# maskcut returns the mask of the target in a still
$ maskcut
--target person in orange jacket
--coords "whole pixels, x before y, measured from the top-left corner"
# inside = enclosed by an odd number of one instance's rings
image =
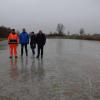
[[[10,58],[14,57],[13,56],[14,54],[15,58],[19,57],[17,55],[17,49],[19,38],[17,34],[15,33],[15,29],[12,29],[12,31],[9,35],[8,38],[8,42],[10,50]]]

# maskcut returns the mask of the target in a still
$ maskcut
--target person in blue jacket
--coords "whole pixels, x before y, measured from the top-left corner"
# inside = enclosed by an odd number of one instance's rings
[[[23,56],[23,48],[25,47],[26,56],[28,56],[28,51],[27,46],[29,43],[29,36],[24,27],[22,34],[21,32],[20,37],[21,50],[21,56]]]

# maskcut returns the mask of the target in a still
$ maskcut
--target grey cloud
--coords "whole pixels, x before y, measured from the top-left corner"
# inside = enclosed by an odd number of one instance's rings
[[[85,28],[86,32],[89,33],[93,33],[97,32],[100,33],[100,27],[99,29],[100,23],[99,24],[100,14],[100,1],[98,0],[0,0],[0,13],[1,11],[0,18],[0,25],[2,25],[18,28],[16,29],[20,30],[24,27],[26,27],[28,31],[30,31],[34,29],[34,31],[39,31],[37,30],[41,29],[46,32],[55,31],[58,23],[62,23],[64,24],[66,28],[66,33],[68,30],[74,33],[78,32],[81,27]]]

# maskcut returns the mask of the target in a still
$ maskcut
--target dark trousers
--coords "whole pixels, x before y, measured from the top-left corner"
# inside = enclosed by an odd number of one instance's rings
[[[32,50],[33,55],[35,55],[35,49],[33,47]]]
[[[21,56],[23,56],[23,50],[25,46],[26,57],[27,56],[28,56],[27,44],[21,44]]]
[[[35,46],[31,45],[29,46],[31,46],[32,54],[35,55]]]
[[[39,58],[40,54],[41,51],[41,58],[43,58],[43,47],[45,46],[38,46],[38,50],[37,53],[38,51],[37,58]]]

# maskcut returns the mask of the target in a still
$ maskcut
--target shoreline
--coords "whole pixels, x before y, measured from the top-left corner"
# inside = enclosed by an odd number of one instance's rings
[[[46,36],[48,40],[49,39],[72,39],[79,40],[83,40],[96,41],[100,41],[100,36],[94,35],[82,35],[84,36],[77,35],[74,35],[70,36]]]

